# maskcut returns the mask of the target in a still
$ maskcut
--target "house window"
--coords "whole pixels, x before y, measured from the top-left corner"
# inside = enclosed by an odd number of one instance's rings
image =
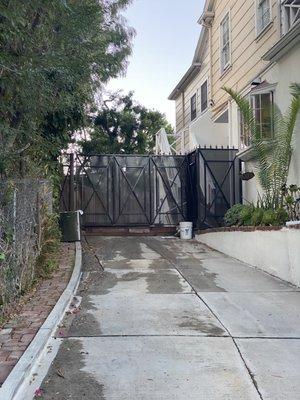
[[[287,33],[296,23],[300,21],[300,1],[298,0],[281,0],[281,6],[282,26],[282,30],[283,34]]]
[[[269,139],[273,137],[274,129],[273,106],[274,106],[273,97],[273,92],[269,92],[265,93],[251,94],[250,99],[250,103],[259,133],[261,134],[262,138]],[[248,127],[244,122],[243,114],[239,113],[240,129],[241,148],[249,147],[251,144],[251,133]]]
[[[222,21],[220,25],[220,47],[221,69],[221,73],[222,73],[229,67],[230,63],[230,26],[229,13],[227,13],[225,17]]]
[[[201,113],[205,112],[207,110],[208,104],[208,84],[207,79],[201,86],[200,93],[201,91]]]
[[[273,92],[264,93],[256,94],[251,95],[251,107],[252,107],[257,127],[262,137],[268,139],[273,137]]]
[[[257,32],[258,34],[262,32],[271,21],[271,7],[270,0],[257,0]]]
[[[196,94],[192,96],[191,101],[191,121],[193,121],[197,116],[197,99]]]

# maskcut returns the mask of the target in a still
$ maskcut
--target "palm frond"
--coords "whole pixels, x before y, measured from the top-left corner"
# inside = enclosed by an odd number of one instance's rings
[[[261,186],[265,194],[265,201],[275,207],[280,206],[282,194],[281,189],[287,182],[293,147],[293,137],[297,120],[300,110],[300,83],[293,83],[291,87],[292,100],[288,111],[284,116],[275,104],[272,111],[273,116],[274,134],[274,138],[270,139],[263,138],[256,124],[255,117],[252,109],[248,101],[236,92],[228,88],[223,88],[232,98],[237,104],[243,117],[245,125],[251,134],[251,143],[253,150],[253,155],[257,162],[258,176]]]
[[[300,96],[300,83],[294,83],[290,85],[291,93],[292,95],[296,97]]]
[[[243,117],[245,126],[249,130],[251,139],[253,155],[258,162],[257,171],[260,184],[263,190],[267,193],[270,191],[272,179],[270,158],[269,154],[272,147],[273,143],[262,138],[261,133],[258,127],[251,107],[248,100],[243,97],[238,93],[229,88],[225,87],[223,89],[231,96],[238,106],[241,113]]]

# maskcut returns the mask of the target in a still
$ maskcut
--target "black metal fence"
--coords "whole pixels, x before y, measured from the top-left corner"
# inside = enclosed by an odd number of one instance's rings
[[[237,150],[233,149],[215,148],[200,148],[187,155],[189,168],[189,192],[188,219],[193,222],[196,228],[201,229],[222,226],[225,213],[231,206],[242,201],[242,191],[240,171],[241,171],[241,163],[237,156]]]
[[[240,163],[236,156],[237,151],[229,149],[198,149],[187,155],[95,155],[85,156],[80,154],[63,156],[63,162],[65,177],[61,193],[61,211],[79,209],[83,211],[83,225],[87,227],[97,227],[114,226],[118,227],[137,226],[177,226],[180,221],[191,220],[198,229],[222,225],[224,215],[230,206],[241,200],[240,169]]]

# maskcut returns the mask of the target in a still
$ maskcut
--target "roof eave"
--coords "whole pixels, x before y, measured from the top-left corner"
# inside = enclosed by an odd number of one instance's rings
[[[187,86],[197,74],[200,71],[201,67],[201,63],[193,63],[190,67],[177,85],[167,99],[172,100],[176,100],[180,94]]]
[[[205,22],[207,19],[210,20],[214,18],[214,12],[215,0],[206,0],[204,7],[204,10],[198,21],[199,24],[205,26],[207,26],[206,22]]]

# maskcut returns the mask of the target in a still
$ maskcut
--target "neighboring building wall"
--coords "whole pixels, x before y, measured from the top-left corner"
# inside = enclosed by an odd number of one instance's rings
[[[205,48],[206,46],[203,56],[201,64],[201,69],[199,73],[185,89],[184,92],[184,106],[185,122],[185,126],[189,125],[194,121],[191,121],[191,109],[190,104],[192,96],[196,94],[197,100],[197,118],[201,117],[200,106],[200,86],[207,78],[208,82],[208,99],[210,99],[210,87],[209,64],[209,52],[208,43],[206,39]]]
[[[210,50],[208,34],[204,43],[205,48],[201,58],[201,70],[191,82],[185,86],[181,93],[179,93],[175,101],[176,103],[176,132],[182,134],[183,144],[184,151],[188,151],[196,146],[211,145],[216,146],[227,146],[228,142],[228,124],[214,124],[211,117],[211,107],[210,103],[211,95],[210,68]],[[206,111],[201,114],[201,86],[207,79],[207,86],[208,84],[207,99],[208,103]],[[191,117],[191,98],[196,94],[197,104],[197,116],[193,121]],[[181,150],[179,142],[178,144],[178,150]]]
[[[291,101],[290,85],[295,82],[300,82],[300,43],[291,49],[288,53],[275,63],[270,65],[268,69],[259,76],[262,80],[275,85],[274,96],[274,101],[283,114],[287,112]],[[296,126],[293,143],[293,154],[291,163],[288,183],[300,185],[300,117],[299,115]],[[260,186],[256,179],[243,183],[243,195],[245,201],[256,201],[260,190]],[[234,143],[240,146],[239,135],[239,128],[237,110],[237,106],[233,103],[231,106],[232,114],[236,117],[232,118],[236,121],[231,125],[231,129],[232,136]],[[253,160],[249,160],[244,163],[244,171],[255,171],[255,163]]]
[[[274,100],[282,112],[287,111],[291,99],[289,87],[292,82],[300,82],[300,45],[294,47],[283,57],[274,64],[263,60],[264,54],[274,46],[281,38],[280,6],[278,0],[272,0],[271,23],[257,36],[256,13],[257,2],[253,0],[248,0],[242,3],[233,0],[229,1],[217,0],[214,6],[214,19],[211,27],[212,53],[211,61],[212,65],[212,98],[215,105],[212,111],[213,118],[220,115],[221,111],[229,107],[229,145],[242,149],[240,138],[240,119],[237,107],[222,88],[225,86],[233,89],[246,96],[251,91],[251,82],[260,77],[261,82],[265,81],[270,85],[274,84]],[[222,73],[220,66],[220,25],[227,12],[229,13],[230,25],[230,42],[231,46],[230,57],[230,66]],[[300,185],[300,123],[299,120],[295,131],[294,150],[290,170],[289,183],[294,183]],[[262,190],[256,178],[247,182],[243,182],[243,193],[245,202],[255,202]],[[256,167],[254,159],[246,159],[243,165],[244,171],[255,171]]]
[[[223,89],[224,85],[246,96],[257,87],[251,83],[262,83],[270,87],[274,95],[274,100],[282,112],[286,112],[290,103],[291,97],[289,87],[292,82],[300,82],[300,47],[298,34],[298,45],[293,45],[297,40],[293,32],[294,38],[290,43],[290,36],[281,36],[289,31],[281,23],[280,0],[270,0],[271,11],[270,20],[262,31],[258,34],[258,5],[262,3],[257,0],[244,0],[243,2],[235,0],[207,0],[204,12],[200,20],[205,31],[205,51],[200,55],[201,70],[190,83],[186,85],[176,100],[177,132],[184,131],[182,143],[185,151],[189,151],[195,145],[228,146],[238,148],[243,162],[243,171],[256,171],[255,161],[248,156],[244,156],[245,144],[241,143],[241,128],[239,111],[236,105]],[[208,76],[208,97],[210,105],[206,113],[197,116],[195,120],[191,122],[190,105],[190,99],[199,89],[203,81]],[[298,119],[294,141],[294,150],[290,169],[289,182],[300,185],[300,118]],[[228,12],[229,18],[229,35],[230,51],[229,64],[222,73],[221,66],[221,24]],[[244,202],[255,202],[262,190],[256,178],[243,183]],[[280,58],[276,56],[276,62],[271,58],[266,57],[266,53],[274,50],[284,37],[286,54]],[[198,104],[199,110],[199,96],[197,96]]]
[[[234,0],[227,1],[221,0],[217,0],[214,8],[215,16],[211,27],[212,43],[212,55],[211,59],[212,67],[212,98],[215,104],[213,111],[214,116],[218,114],[228,101],[229,97],[221,88],[225,86],[238,91],[244,90],[250,83],[268,64],[267,62],[262,60],[262,56],[280,39],[280,25],[278,15],[278,5],[277,0],[272,0],[272,22],[266,30],[258,36],[256,32],[256,0],[247,0],[242,2]],[[229,13],[230,29],[230,65],[223,73],[221,72],[220,51],[220,25],[227,12]]]
[[[179,132],[183,129],[185,125],[184,116],[184,106],[183,108],[184,100],[184,94],[182,93],[180,94],[179,94],[175,101],[176,107],[176,131]]]

